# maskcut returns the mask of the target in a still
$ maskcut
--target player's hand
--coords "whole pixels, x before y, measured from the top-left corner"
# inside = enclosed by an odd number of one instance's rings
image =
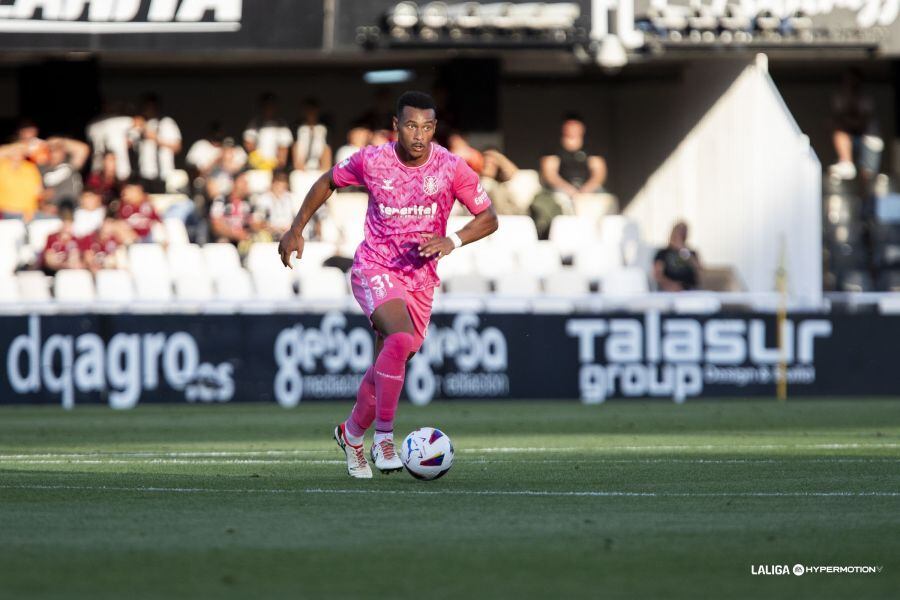
[[[278,250],[283,264],[288,268],[292,268],[290,260],[295,251],[299,260],[302,256],[304,245],[304,239],[300,233],[295,233],[292,228],[286,232],[280,241]]]
[[[428,233],[423,235],[423,242],[419,244],[419,250],[420,256],[428,258],[433,257],[441,258],[450,254],[455,248],[453,241],[446,237],[437,236],[433,234]]]

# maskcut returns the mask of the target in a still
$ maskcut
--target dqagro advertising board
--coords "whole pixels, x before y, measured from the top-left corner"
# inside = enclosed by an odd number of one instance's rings
[[[648,314],[633,315],[510,315],[463,313],[434,315],[424,346],[408,364],[405,393],[409,401],[419,405],[450,399],[575,399],[594,404],[615,398],[668,397],[679,403],[694,397],[773,396],[779,363],[784,360],[791,395],[898,395],[900,386],[893,363],[895,340],[900,338],[900,318],[871,315],[793,315],[783,324],[780,349],[774,316],[750,314],[702,316]],[[102,315],[1,317],[0,324],[0,403],[55,403],[69,408],[100,402],[121,410],[140,403],[269,402],[289,408],[310,401],[353,400],[361,377],[372,363],[375,343],[364,317],[334,312],[320,315]]]

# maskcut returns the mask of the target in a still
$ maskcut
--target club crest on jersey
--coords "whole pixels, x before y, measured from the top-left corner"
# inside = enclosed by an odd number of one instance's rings
[[[425,176],[423,179],[423,192],[427,195],[431,195],[435,194],[438,190],[438,182],[436,177],[432,176]]]
[[[388,179],[382,178],[383,183],[381,189],[390,191],[394,190],[393,185],[392,186],[393,179]]]

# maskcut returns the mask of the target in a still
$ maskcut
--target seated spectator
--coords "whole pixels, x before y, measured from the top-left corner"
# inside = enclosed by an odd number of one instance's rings
[[[57,272],[64,269],[80,269],[85,267],[78,240],[74,233],[73,224],[73,207],[69,204],[62,204],[59,209],[58,216],[62,222],[61,229],[48,237],[44,248],[39,259],[40,268],[48,275],[53,275]]]
[[[326,126],[321,123],[318,103],[313,99],[308,99],[303,102],[301,121],[296,134],[296,143],[294,147],[293,164],[295,170],[325,171],[330,168],[332,163],[332,149],[327,143],[328,130]]]
[[[484,167],[484,158],[481,152],[470,146],[465,138],[459,132],[451,132],[448,137],[448,143],[447,147],[450,152],[464,159],[476,174],[481,174]]]
[[[394,141],[393,131],[385,129],[378,129],[373,131],[373,132],[368,145],[376,146],[380,146],[390,142]]]
[[[148,242],[153,241],[153,225],[162,221],[153,207],[140,181],[133,180],[126,183],[122,188],[120,201],[117,212],[117,218],[125,223],[137,242]]]
[[[241,148],[235,146],[233,138],[225,136],[218,123],[212,123],[210,133],[206,138],[198,140],[191,146],[185,158],[186,163],[191,170],[193,176],[206,178],[217,168],[224,168],[236,173],[245,167],[247,158],[246,152]]]
[[[339,148],[335,156],[335,162],[338,164],[349,158],[358,151],[369,144],[372,137],[372,132],[364,123],[357,123],[351,127],[347,135],[347,143]]]
[[[864,93],[862,75],[858,69],[851,69],[845,73],[841,90],[832,100],[833,120],[833,140],[838,162],[830,167],[829,171],[832,176],[848,180],[855,179],[857,174],[857,162],[866,182],[871,182],[878,172],[884,147],[884,142],[880,135],[873,99]]]
[[[290,228],[296,213],[299,209],[299,203],[295,201],[294,197],[289,188],[289,175],[284,171],[277,171],[274,175],[270,191],[260,195],[253,200],[254,208],[259,222],[263,224],[264,229],[269,232],[274,240],[280,240],[281,236]]]
[[[86,181],[86,188],[100,195],[104,204],[108,206],[111,203],[119,196],[120,186],[120,181],[117,176],[117,161],[115,153],[111,152],[107,152],[102,156],[101,170],[91,172]]]
[[[90,190],[85,190],[81,193],[79,204],[74,213],[74,231],[76,236],[80,238],[91,234],[97,231],[102,224],[107,214],[107,209],[103,204],[102,200],[99,194]]]
[[[511,215],[526,215],[532,199],[527,197],[528,204],[524,203],[511,192],[507,184],[518,175],[519,169],[514,163],[496,149],[488,149],[483,152],[484,162],[484,167],[481,174],[481,182],[498,214]]]
[[[535,197],[531,207],[531,212],[541,238],[546,239],[553,217],[562,214],[575,214],[575,201],[581,195],[602,192],[607,174],[606,162],[585,142],[585,125],[578,116],[568,115],[562,125],[559,146],[546,152],[541,159],[540,168],[541,177],[547,190]]]
[[[44,187],[41,203],[41,213],[49,215],[57,214],[59,206],[63,203],[78,205],[79,199],[83,186],[82,176],[80,172],[90,154],[90,150],[87,144],[73,139],[55,137],[47,140],[48,150],[48,159],[46,163],[39,166]]]
[[[659,291],[672,292],[682,291],[695,289],[698,285],[701,273],[701,266],[698,254],[686,245],[688,230],[687,223],[679,222],[673,228],[671,232],[668,246],[658,251],[654,258],[654,277]]]
[[[246,173],[242,173],[237,176],[229,193],[220,195],[213,200],[209,212],[211,237],[218,242],[229,242],[237,246],[241,254],[246,254],[257,233],[263,229],[263,225],[254,213],[249,192]]]
[[[0,217],[5,218],[21,218],[29,222],[38,210],[43,190],[42,177],[36,164],[28,159],[30,142],[16,142],[5,146],[0,147]]]
[[[243,134],[244,146],[248,154],[248,164],[253,169],[273,170],[286,168],[288,153],[293,141],[293,137],[287,123],[277,115],[277,106],[275,94],[267,93],[260,97],[260,114],[249,122]]]
[[[125,245],[121,235],[122,223],[116,219],[115,215],[111,210],[105,213],[100,229],[79,239],[79,243],[86,268],[95,273],[102,269],[119,269],[125,267],[124,254]]]
[[[128,133],[129,144],[137,160],[136,170],[144,185],[144,189],[150,193],[166,193],[166,180],[175,169],[175,155],[181,152],[182,146],[181,132],[176,122],[171,117],[160,114],[159,101],[155,94],[146,94],[142,100],[141,111],[133,120],[133,126]]]

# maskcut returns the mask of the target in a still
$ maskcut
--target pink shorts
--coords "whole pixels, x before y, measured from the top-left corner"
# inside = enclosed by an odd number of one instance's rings
[[[409,291],[401,281],[389,270],[371,269],[359,269],[354,267],[351,271],[351,285],[354,296],[363,311],[370,320],[372,315],[378,307],[390,300],[401,299],[405,302],[410,315],[414,330],[415,344],[413,350],[418,351],[424,341],[430,319],[433,301],[434,289],[430,288],[417,291]],[[372,322],[373,329],[377,330]]]

